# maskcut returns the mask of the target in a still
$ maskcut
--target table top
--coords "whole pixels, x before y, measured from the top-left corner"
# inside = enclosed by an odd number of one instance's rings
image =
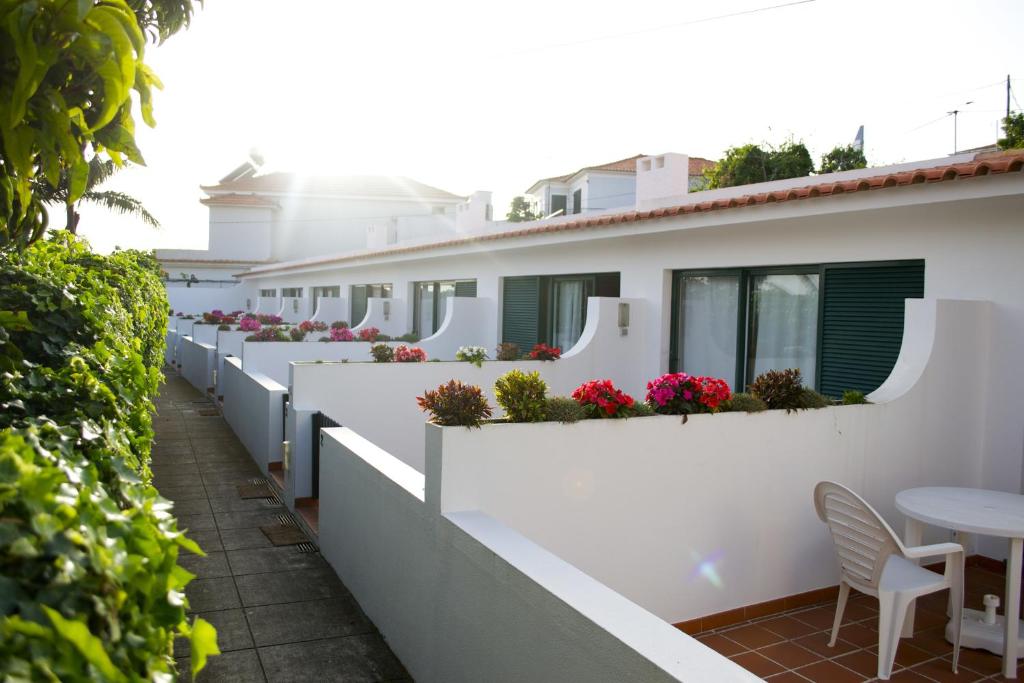
[[[1024,495],[989,490],[952,487],[924,487],[905,490],[898,493],[895,499],[896,508],[909,517],[938,526],[964,532],[1011,538],[1024,538]]]

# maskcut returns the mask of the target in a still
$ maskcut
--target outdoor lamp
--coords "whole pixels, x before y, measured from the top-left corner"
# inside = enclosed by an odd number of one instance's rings
[[[628,303],[618,303],[618,326],[620,330],[620,336],[627,336],[629,324],[630,306]]]
[[[385,321],[388,321],[390,317],[390,301],[383,301],[383,316]]]

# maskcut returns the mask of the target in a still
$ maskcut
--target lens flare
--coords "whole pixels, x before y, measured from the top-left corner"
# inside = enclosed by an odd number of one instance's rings
[[[691,549],[690,554],[695,564],[694,568],[689,577],[691,582],[700,578],[705,580],[717,589],[723,588],[724,583],[718,572],[716,565],[722,558],[724,554],[722,550],[716,550],[706,557],[702,557],[697,551]]]

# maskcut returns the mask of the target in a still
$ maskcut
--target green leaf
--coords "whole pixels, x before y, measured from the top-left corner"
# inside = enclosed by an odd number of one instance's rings
[[[94,666],[107,678],[115,682],[127,680],[124,675],[115,668],[104,648],[103,642],[98,638],[92,635],[84,623],[77,621],[66,620],[60,613],[43,604],[42,609],[50,619],[56,631],[73,645],[86,660]]]
[[[193,679],[205,667],[208,656],[213,656],[221,654],[218,646],[216,631],[212,625],[200,617],[196,617],[191,627],[190,635],[191,653],[191,672]]]

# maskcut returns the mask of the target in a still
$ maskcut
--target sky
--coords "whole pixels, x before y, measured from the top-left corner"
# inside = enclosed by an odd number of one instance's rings
[[[464,196],[478,189],[494,192],[495,216],[504,216],[509,201],[537,179],[639,154],[674,152],[716,159],[729,147],[748,143],[804,141],[816,161],[833,146],[851,143],[859,125],[865,125],[866,154],[871,166],[942,157],[953,152],[955,108],[959,149],[994,143],[1006,105],[1005,78],[1011,76],[1018,111],[1024,96],[1024,1],[860,0],[579,1],[521,0],[513,4],[463,1],[350,3],[331,0],[207,0],[188,29],[147,51],[146,60],[166,85],[155,101],[156,128],[149,129],[138,119],[137,140],[148,166],[124,171],[103,187],[137,196],[163,224],[157,231],[99,209],[83,207],[80,230],[100,252],[119,247],[205,248],[209,223],[199,184],[213,184],[258,149],[267,161],[264,170],[332,175],[375,174],[407,176]]]

